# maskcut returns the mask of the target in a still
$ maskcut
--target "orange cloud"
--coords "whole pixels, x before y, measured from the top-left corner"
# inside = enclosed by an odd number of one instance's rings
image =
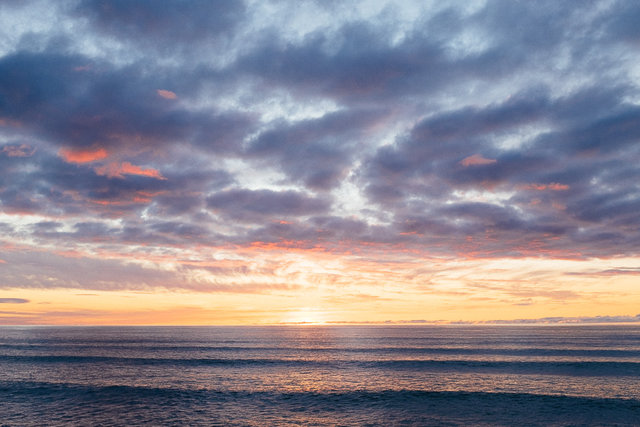
[[[165,180],[166,178],[162,176],[158,170],[151,168],[144,168],[140,166],[134,165],[129,162],[123,162],[121,163],[113,162],[104,166],[96,167],[95,170],[98,175],[104,175],[111,177],[124,178],[124,175],[132,175],[145,176],[158,179]]]
[[[535,190],[542,191],[546,190],[559,191],[567,190],[571,187],[565,184],[553,183],[547,184],[543,184],[531,183],[533,184],[528,184],[520,186],[521,189],[528,190]]]
[[[174,92],[167,90],[159,89],[155,92],[157,92],[157,94],[163,98],[168,99],[175,99],[178,97],[177,96]]]
[[[480,154],[474,154],[465,158],[459,162],[463,166],[467,167],[469,166],[480,165],[484,165],[496,163],[498,161],[495,159],[489,159],[484,157]]]
[[[76,163],[80,164],[93,162],[99,160],[106,158],[108,155],[107,151],[103,148],[93,150],[85,149],[76,149],[78,150],[63,148],[59,150],[59,155],[66,161],[70,163]]]
[[[568,185],[556,183],[550,183],[547,188],[551,190],[558,191],[564,190],[568,190],[570,188]]]

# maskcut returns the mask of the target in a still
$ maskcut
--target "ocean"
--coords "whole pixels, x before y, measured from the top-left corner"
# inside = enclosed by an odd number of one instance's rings
[[[309,326],[227,327],[0,327],[0,426],[64,425],[101,426],[131,425],[238,426],[293,425],[510,426],[640,425],[640,325],[585,325],[579,326]]]

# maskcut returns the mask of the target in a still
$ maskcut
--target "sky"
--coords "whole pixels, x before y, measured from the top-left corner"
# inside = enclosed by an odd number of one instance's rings
[[[0,324],[168,324],[447,323],[640,321],[640,25],[640,2],[618,1],[296,1],[7,0],[0,2]]]

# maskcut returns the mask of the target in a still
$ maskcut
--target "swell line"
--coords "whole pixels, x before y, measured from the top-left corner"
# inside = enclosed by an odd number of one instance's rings
[[[280,352],[303,353],[333,353],[356,354],[375,354],[464,355],[531,356],[556,356],[579,357],[640,357],[640,349],[635,350],[609,349],[571,349],[549,348],[468,348],[442,347],[387,347],[365,348],[330,347],[298,347],[276,346],[180,346],[170,345],[164,346],[150,345],[109,345],[106,349],[157,352],[239,352]],[[37,350],[42,351],[48,350],[53,351],[104,348],[93,344],[66,344],[62,345],[30,344],[0,344],[0,349],[27,351]]]
[[[448,372],[467,372],[537,374],[606,376],[633,376],[640,377],[640,362],[576,361],[503,361],[465,360],[338,360],[334,359],[318,360],[268,358],[158,358],[56,355],[4,355],[0,357],[0,362],[39,364],[96,364],[158,366],[195,366],[244,367],[271,367],[294,368],[304,367],[345,368],[405,370]]]
[[[372,391],[364,390],[319,392],[315,391],[284,392],[276,391],[230,391],[214,389],[190,389],[116,385],[105,386],[27,382],[0,382],[0,419],[12,425],[187,425],[317,425],[523,425],[539,426],[556,425],[603,425],[634,426],[640,424],[640,400],[525,393],[395,390]]]

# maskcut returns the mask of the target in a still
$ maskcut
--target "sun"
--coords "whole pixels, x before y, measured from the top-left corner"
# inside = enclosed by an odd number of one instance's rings
[[[294,311],[288,312],[284,318],[282,323],[288,324],[305,325],[319,325],[326,324],[326,313],[316,308],[310,308],[306,307]]]

